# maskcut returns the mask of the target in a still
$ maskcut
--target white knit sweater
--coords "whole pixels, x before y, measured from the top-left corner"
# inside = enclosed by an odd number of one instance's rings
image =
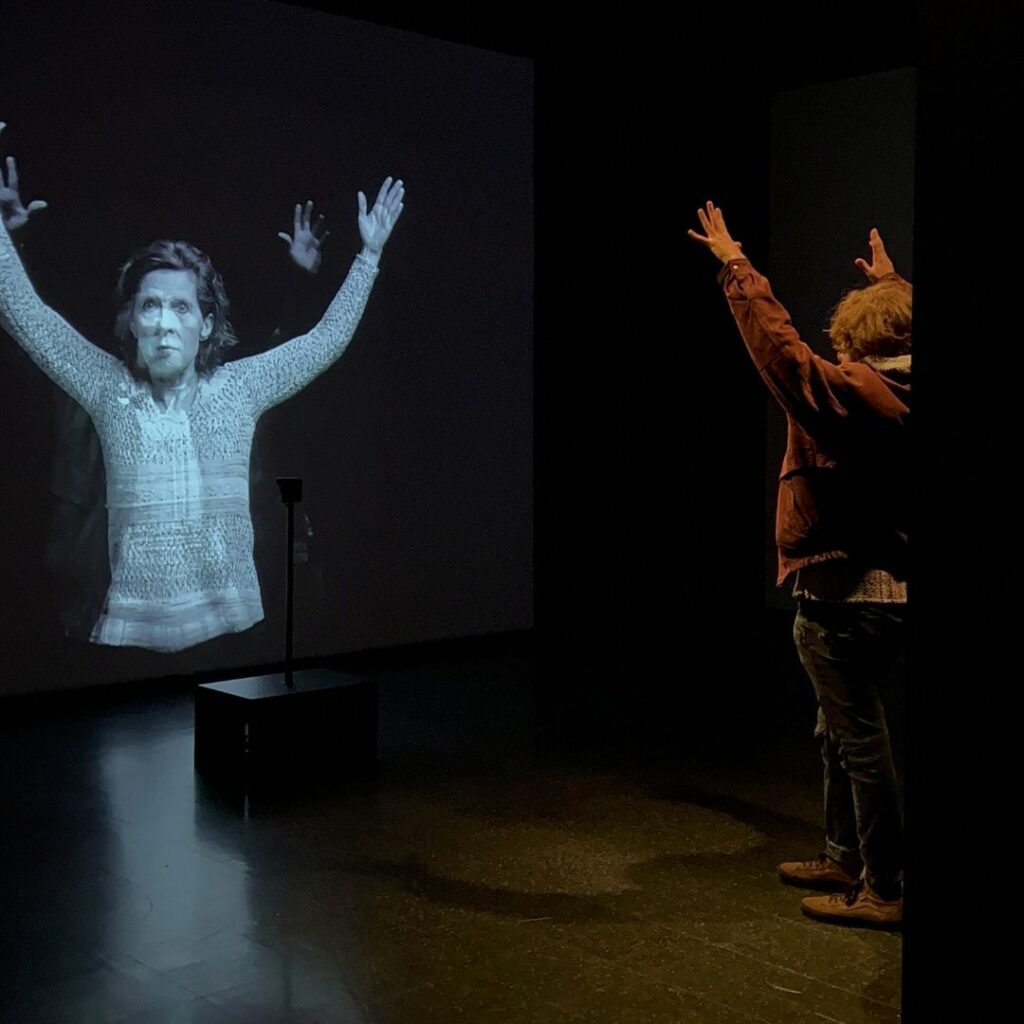
[[[95,424],[102,446],[106,471],[111,583],[103,611],[92,633],[93,642],[170,651],[183,649],[222,634],[246,630],[264,617],[253,554],[253,535],[249,504],[249,462],[255,423],[263,412],[299,391],[343,355],[359,321],[378,271],[359,256],[321,321],[310,332],[260,355],[231,361],[201,379],[190,411],[164,411],[156,404],[148,384],[135,379],[121,360],[91,344],[36,295],[5,229],[0,225],[0,322],[39,367],[85,408]]]

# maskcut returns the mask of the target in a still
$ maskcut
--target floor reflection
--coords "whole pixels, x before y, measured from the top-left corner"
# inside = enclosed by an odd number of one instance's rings
[[[4,733],[2,809],[13,837],[3,852],[5,925],[16,949],[0,999],[0,1020],[20,1024],[116,1021],[128,1024],[346,1022],[365,1024],[527,1022],[649,1024],[836,1021],[897,1024],[900,937],[825,927],[801,918],[797,895],[774,882],[775,862],[818,841],[816,755],[809,743],[728,763],[598,767],[544,760],[531,753],[528,706],[510,715],[515,682],[528,703],[528,667],[504,664],[382,679],[383,770],[374,782],[323,793],[313,788],[249,804],[193,775],[190,696],[141,701]]]

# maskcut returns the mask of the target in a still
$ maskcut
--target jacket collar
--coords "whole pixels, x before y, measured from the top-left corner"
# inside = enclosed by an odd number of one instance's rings
[[[878,372],[890,376],[911,375],[911,353],[901,355],[886,357],[865,356],[862,361]]]

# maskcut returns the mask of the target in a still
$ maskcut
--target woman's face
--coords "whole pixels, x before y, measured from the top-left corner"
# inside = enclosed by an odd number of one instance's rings
[[[158,269],[146,273],[141,280],[133,302],[130,330],[137,340],[138,366],[147,371],[151,380],[172,383],[181,378],[194,365],[200,342],[209,337],[213,326],[213,315],[202,316],[197,295],[195,275],[190,270]]]

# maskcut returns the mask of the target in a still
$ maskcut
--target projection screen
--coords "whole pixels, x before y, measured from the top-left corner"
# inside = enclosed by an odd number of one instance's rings
[[[283,653],[285,517],[275,479],[301,477],[305,494],[296,508],[295,656],[302,658],[532,626],[533,67],[530,61],[277,3],[161,0],[122,9],[88,0],[72,7],[34,3],[6,10],[0,48],[4,237],[0,252],[0,324],[3,531],[0,546],[7,655],[0,693],[26,692],[266,664]],[[374,266],[359,216],[381,235],[375,199],[401,203]]]

